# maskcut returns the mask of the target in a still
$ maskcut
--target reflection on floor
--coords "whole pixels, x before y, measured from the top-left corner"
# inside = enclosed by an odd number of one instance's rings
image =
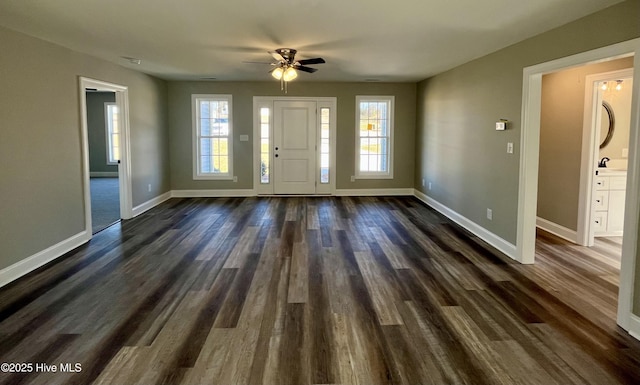
[[[119,187],[119,182],[118,178],[90,178],[92,222],[92,233],[94,234],[106,228],[120,219]]]
[[[620,268],[622,251],[622,236],[616,237],[596,237],[594,246],[589,248],[605,257],[605,258],[609,259],[611,265]]]

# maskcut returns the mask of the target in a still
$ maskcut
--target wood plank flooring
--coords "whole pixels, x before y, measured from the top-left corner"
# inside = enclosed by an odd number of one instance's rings
[[[581,248],[547,234],[540,234],[535,265],[519,265],[411,197],[273,197],[263,198],[172,199],[134,219],[113,226],[59,260],[0,290],[0,362],[57,364],[58,372],[0,373],[1,384],[640,384],[640,344],[615,325],[619,271],[602,250]],[[80,363],[80,372],[60,371],[60,363]]]

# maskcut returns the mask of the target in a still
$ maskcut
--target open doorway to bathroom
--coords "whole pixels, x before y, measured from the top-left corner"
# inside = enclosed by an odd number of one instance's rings
[[[608,236],[621,236],[624,213],[626,182],[614,177],[614,185],[609,185],[610,178],[598,175],[598,162],[603,158],[613,159],[608,168],[600,173],[626,170],[626,159],[628,155],[631,101],[630,96],[631,80],[616,89],[622,73],[632,73],[634,57],[627,57],[569,68],[542,75],[542,82],[537,208],[537,227],[582,246],[594,246],[593,235]],[[608,127],[610,117],[617,111],[619,117],[618,130],[613,130],[607,140],[608,131],[600,138],[601,125]],[[601,88],[608,76],[613,77],[612,90],[605,91]],[[624,107],[619,103],[621,96],[629,92],[629,97]],[[616,110],[609,112],[612,106],[606,99],[615,100]],[[606,216],[609,209],[615,211],[611,217]],[[600,147],[605,138],[607,143]]]

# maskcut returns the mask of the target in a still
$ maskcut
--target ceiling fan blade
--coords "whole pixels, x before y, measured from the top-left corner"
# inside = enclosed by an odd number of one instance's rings
[[[274,59],[280,62],[285,61],[286,61],[284,57],[278,52],[272,51],[267,52],[270,54],[271,54]]]
[[[267,62],[251,61],[242,61],[243,64],[262,64],[276,66],[274,65],[279,65],[280,63],[271,62]]]
[[[304,72],[313,73],[319,70],[318,69],[304,66],[295,66],[293,67],[297,70],[299,70]]]
[[[326,63],[324,59],[322,58],[311,58],[313,59],[307,59],[299,60],[296,62],[302,65],[317,64],[321,64]]]

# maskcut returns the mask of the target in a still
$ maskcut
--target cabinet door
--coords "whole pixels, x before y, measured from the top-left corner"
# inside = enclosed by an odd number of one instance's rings
[[[595,181],[595,186],[596,190],[608,190],[609,188],[609,179],[611,179],[607,176],[596,176]]]
[[[623,230],[624,215],[625,201],[625,191],[617,190],[615,191],[613,190],[609,192],[609,206],[607,222],[607,233],[618,232],[622,232]]]
[[[594,209],[597,211],[604,211],[608,210],[609,191],[595,191],[594,194]]]
[[[607,220],[607,211],[596,211],[598,212],[594,212],[593,223],[593,227],[594,235],[599,236],[604,235],[606,232]]]

